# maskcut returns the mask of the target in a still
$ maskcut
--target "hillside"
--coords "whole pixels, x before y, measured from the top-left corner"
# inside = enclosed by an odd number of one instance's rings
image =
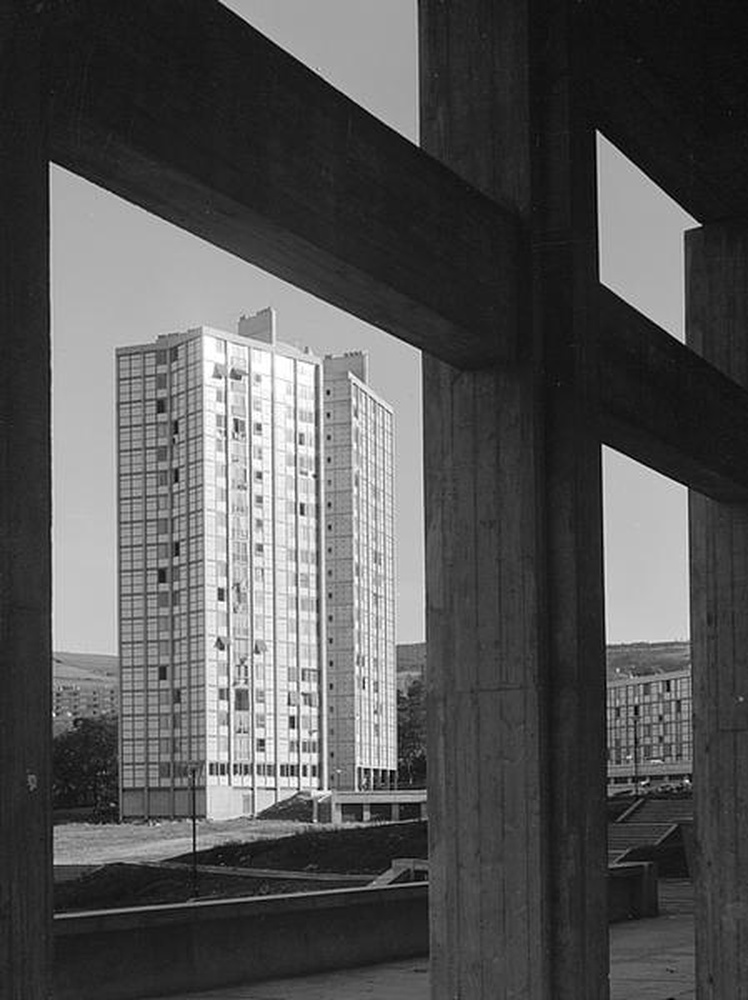
[[[614,679],[627,676],[642,676],[688,669],[690,665],[690,642],[661,642],[659,643],[638,643],[610,645],[607,649],[607,679]]]
[[[681,641],[669,641],[652,643],[642,642],[623,644],[612,644],[607,647],[607,679],[629,676],[642,676],[659,673],[688,669],[690,665],[690,643]],[[420,677],[425,678],[426,670],[426,643],[401,644],[397,648],[397,680],[399,689],[404,691],[413,680]]]
[[[66,682],[81,683],[104,682],[117,683],[119,670],[118,657],[111,655],[68,652],[61,652],[55,651],[52,656],[53,680],[58,683]]]

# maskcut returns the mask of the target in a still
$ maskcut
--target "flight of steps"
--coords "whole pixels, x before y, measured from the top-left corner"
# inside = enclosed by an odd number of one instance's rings
[[[671,799],[644,798],[641,804],[635,811],[628,814],[632,823],[677,823],[687,820],[693,820],[693,798]],[[624,820],[625,824],[630,820]]]
[[[608,825],[608,856],[610,864],[622,859],[627,852],[633,848],[644,846],[655,846],[665,842],[676,833],[678,823],[693,819],[693,803],[691,798],[673,799],[643,798],[615,822]]]

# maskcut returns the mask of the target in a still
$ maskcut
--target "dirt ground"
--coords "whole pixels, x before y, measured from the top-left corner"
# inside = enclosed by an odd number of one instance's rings
[[[159,822],[112,824],[69,823],[54,827],[54,861],[56,865],[86,865],[119,862],[161,860],[192,851],[192,828],[190,820],[166,821]],[[235,819],[223,821],[198,821],[197,845],[199,851],[234,841],[245,841],[279,837],[301,832],[308,828],[305,824],[289,821]]]

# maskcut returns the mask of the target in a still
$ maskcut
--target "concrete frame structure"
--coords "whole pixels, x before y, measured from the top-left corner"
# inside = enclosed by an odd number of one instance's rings
[[[744,58],[745,6],[685,0],[671,4],[573,2],[569,0],[420,0],[423,152],[413,147],[215,3],[74,0],[60,5],[4,0],[0,8],[0,199],[0,656],[4,673],[0,725],[0,975],[8,1000],[41,1000],[49,995],[51,868],[49,789],[50,596],[48,222],[47,163],[50,159],[424,349],[426,439],[433,997],[603,1000],[608,995],[605,905],[604,708],[600,469],[601,440],[690,487],[693,659],[696,724],[697,994],[700,1000],[743,996],[748,988],[748,859],[742,844],[746,821],[748,580],[748,398],[745,359],[748,73]],[[597,284],[594,128],[602,131],[701,222],[689,240],[687,348]]]
[[[330,805],[332,822],[338,824],[346,822],[392,821],[426,819],[428,806],[426,789],[401,789],[399,790],[345,791],[332,791]]]

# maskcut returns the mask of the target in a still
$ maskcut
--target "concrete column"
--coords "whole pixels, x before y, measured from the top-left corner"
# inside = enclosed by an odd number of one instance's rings
[[[369,822],[371,819],[371,804],[367,801],[362,802],[362,818],[364,822]]]
[[[696,935],[697,996],[702,1000],[743,996],[748,978],[748,853],[745,846],[748,827],[748,505],[723,504],[691,492],[689,499],[690,527],[691,620],[694,713],[694,764]],[[708,226],[689,232],[686,242],[687,284],[687,340],[692,348],[744,387],[748,387],[748,225],[728,223]]]
[[[431,958],[433,1000],[580,1000],[604,1000],[608,993],[605,813],[605,694],[600,447],[594,428],[595,401],[586,396],[596,371],[594,329],[587,316],[597,286],[594,135],[584,111],[579,52],[565,3],[421,0],[422,144],[485,194],[515,208],[529,233],[523,261],[525,284],[518,289],[520,362],[480,371],[460,371],[424,354],[424,449],[425,453]],[[547,384],[540,374],[543,369],[555,372]],[[497,326],[512,319],[496,315]]]
[[[392,821],[396,822],[400,820],[400,804],[394,801],[391,806],[391,817]]]
[[[4,1000],[48,1000],[51,964],[51,820],[50,797],[51,693],[50,464],[49,400],[48,177],[38,39],[29,3],[7,0],[0,5],[0,306],[0,691],[0,985]]]

